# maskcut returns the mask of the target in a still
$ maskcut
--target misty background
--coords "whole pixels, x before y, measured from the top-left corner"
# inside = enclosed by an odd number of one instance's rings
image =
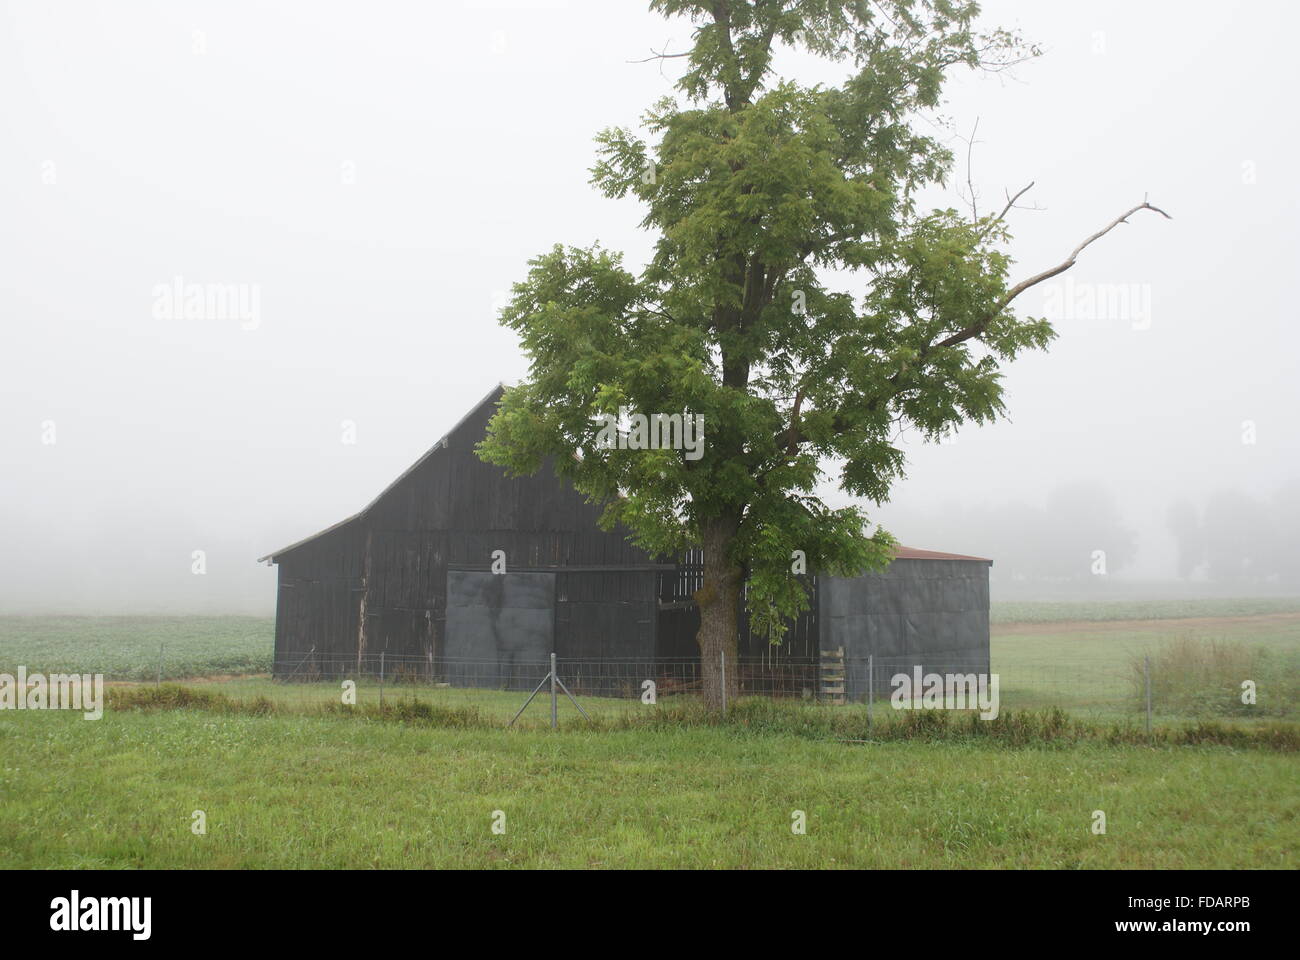
[[[526,373],[516,341],[494,316],[529,259],[557,242],[622,249],[636,268],[651,250],[635,201],[606,201],[586,183],[599,129],[634,123],[677,77],[675,62],[629,64],[654,50],[684,50],[690,26],[666,22],[631,0],[405,3],[9,2],[0,10],[0,612],[273,612],[276,575],[255,559],[357,512],[498,383]],[[959,154],[952,183],[927,202],[969,209],[965,141],[978,121],[971,176],[981,212],[1034,180],[1012,221],[1016,280],[1062,261],[1080,241],[1147,196],[1176,219],[1143,213],[1087,250],[1074,270],[1017,300],[1020,312],[1056,319],[1058,343],[1007,368],[1009,420],[932,446],[909,440],[910,475],[872,516],[908,545],[992,557],[994,599],[1300,592],[1297,319],[1291,277],[1300,259],[1297,125],[1287,103],[1300,77],[1292,41],[1300,16],[1291,3],[1045,2],[989,0],[984,23],[1019,28],[1046,53],[1008,76],[956,74],[943,113],[927,121]],[[234,303],[193,315],[167,291],[229,284]],[[804,82],[839,79],[842,69],[785,51],[776,68]]]

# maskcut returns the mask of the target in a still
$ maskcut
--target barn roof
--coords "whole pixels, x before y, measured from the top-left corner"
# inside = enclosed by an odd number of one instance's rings
[[[506,383],[499,383],[477,403],[445,434],[427,451],[400,475],[382,490],[374,499],[358,512],[334,524],[258,559],[258,563],[270,560],[274,562],[281,556],[363,517],[382,500],[392,490],[423,464],[437,451],[446,447],[450,437],[487,404],[498,402],[506,387]]]
[[[917,559],[976,561],[992,564],[992,560],[987,558],[928,550],[899,545],[895,549],[895,559]]]

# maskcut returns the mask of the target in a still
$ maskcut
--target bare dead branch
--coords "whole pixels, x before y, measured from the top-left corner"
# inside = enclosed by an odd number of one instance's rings
[[[625,61],[628,63],[637,64],[667,59],[687,57],[691,55],[689,51],[680,53],[667,53],[657,52],[650,48],[653,56],[642,59]]]
[[[1168,219],[1173,218],[1163,210],[1145,201],[1117,217],[1106,226],[1086,239],[1076,247],[1065,261],[1017,284],[1008,291],[989,316],[935,344],[935,348],[954,346],[978,336],[997,315],[1019,296],[1036,285],[1068,271],[1075,265],[1079,256],[1087,247],[1107,234],[1117,226],[1128,222],[1129,217],[1143,210],[1150,210]]]
[[[1074,266],[1080,254],[1089,246],[1142,210],[1150,210],[1168,219],[1173,219],[1168,213],[1145,200],[1142,204],[1135,206],[1086,239],[1075,248],[1064,262],[1014,286],[986,317],[941,341],[923,346],[911,363],[904,363],[887,381],[890,391],[873,398],[868,405],[868,409],[876,409],[882,403],[888,403],[907,387],[903,379],[911,372],[922,368],[935,350],[958,345],[979,336],[996,317],[1018,296],[1039,283],[1065,272]],[[779,446],[784,441],[789,459],[791,448],[807,442],[793,417],[790,427],[775,438]],[[1010,199],[998,219],[1008,212],[1016,200],[1032,187],[1032,183]],[[850,425],[836,421],[836,430],[847,429]]]
[[[1034,188],[1034,181],[1031,180],[1028,186],[1021,187],[1021,191],[1015,196],[1008,195],[1006,199],[1006,205],[998,215],[988,222],[983,231],[978,237],[983,240],[995,226],[1006,219],[1006,215],[1011,212],[1011,208],[1015,207],[1015,203]]]
[[[1058,275],[1074,266],[1079,256],[1087,247],[1107,234],[1117,226],[1128,222],[1128,218],[1142,210],[1150,210],[1159,214],[1167,219],[1173,219],[1165,211],[1144,201],[1118,217],[1102,229],[1087,238],[1074,249],[1067,260],[1055,267],[1019,283],[1011,289],[999,304],[999,310],[1008,305],[1018,296],[1039,283]]]
[[[971,135],[967,143],[967,183],[972,214],[972,223],[977,222],[979,218],[977,206],[977,195],[973,185],[972,162],[973,148],[976,142],[979,120],[978,116],[974,124]]]

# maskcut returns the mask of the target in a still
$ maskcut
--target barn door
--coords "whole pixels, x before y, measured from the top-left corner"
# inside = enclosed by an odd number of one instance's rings
[[[551,573],[511,573],[499,575],[486,572],[449,570],[447,576],[447,602],[445,652],[448,681],[454,686],[481,686],[502,689],[524,689],[536,685],[549,669],[549,657],[554,648],[555,575]]]

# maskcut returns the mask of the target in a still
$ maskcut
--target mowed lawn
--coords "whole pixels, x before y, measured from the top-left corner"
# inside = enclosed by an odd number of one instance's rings
[[[179,711],[110,712],[97,722],[64,713],[0,713],[0,844],[8,867],[384,867],[388,868],[505,867],[880,867],[1249,868],[1297,866],[1300,761],[1292,754],[1213,747],[1152,748],[1085,743],[1065,748],[912,742],[854,745],[712,728],[615,732],[454,730],[303,716],[252,716]],[[206,813],[206,836],[190,831],[195,810]],[[1107,834],[1091,833],[1095,810],[1105,811]],[[791,831],[793,811],[805,812],[807,834]],[[492,832],[495,811],[504,813],[505,833]]]

